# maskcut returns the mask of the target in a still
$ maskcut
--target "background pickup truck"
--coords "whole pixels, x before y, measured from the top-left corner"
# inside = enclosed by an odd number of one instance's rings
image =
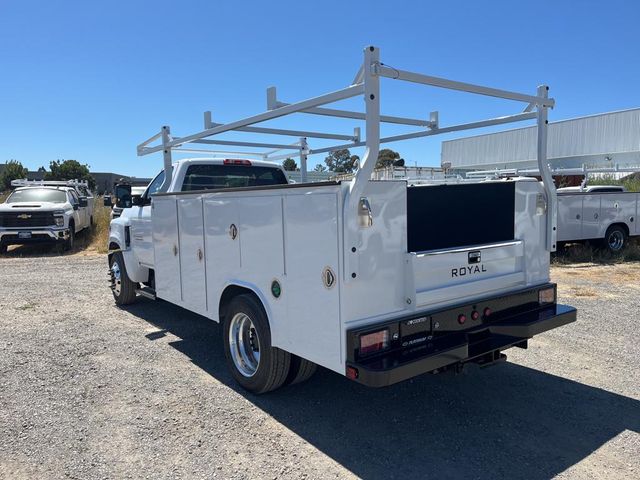
[[[85,183],[63,182],[42,182],[31,184],[27,182],[25,186],[20,186],[14,190],[0,207],[0,253],[6,253],[8,245],[17,245],[37,243],[59,243],[66,251],[73,248],[76,234],[85,229],[90,228],[93,223],[93,198]],[[25,181],[15,181],[14,185],[25,185]]]

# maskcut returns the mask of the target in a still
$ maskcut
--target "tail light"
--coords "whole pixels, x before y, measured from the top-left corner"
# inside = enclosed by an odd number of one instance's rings
[[[466,315],[462,314],[461,313],[458,317],[458,323],[461,325],[465,323],[466,321]]]
[[[548,288],[542,289],[538,291],[539,299],[539,304],[542,305],[546,304],[555,303],[555,297],[556,299],[555,290],[553,286]]]
[[[389,347],[389,330],[387,329],[361,335],[359,339],[360,340],[359,355],[366,355],[381,351]]]
[[[252,165],[251,161],[243,159],[224,159],[223,164],[226,165],[235,165],[250,166]]]

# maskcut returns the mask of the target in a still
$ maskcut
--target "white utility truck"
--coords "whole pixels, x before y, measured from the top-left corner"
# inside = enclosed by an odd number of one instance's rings
[[[501,352],[513,346],[525,348],[530,337],[576,320],[576,309],[556,303],[556,285],[549,282],[549,255],[556,247],[556,195],[546,161],[547,110],[555,104],[544,85],[532,96],[404,71],[381,64],[377,47],[366,47],[362,65],[350,87],[296,103],[279,102],[274,87],[267,90],[268,112],[226,124],[215,123],[206,111],[204,131],[182,137],[173,137],[168,126],[138,147],[139,156],[161,151],[165,167],[133,208],[111,223],[108,254],[114,298],[118,304],[131,303],[137,294],[165,300],[222,323],[224,349],[229,368],[241,386],[258,394],[309,378],[318,364],[368,386],[386,386],[418,375],[471,364],[489,365],[506,358]],[[526,120],[538,120],[538,158],[543,180],[500,181],[465,184],[409,187],[405,181],[370,181],[381,143]],[[507,117],[442,127],[435,111],[426,118],[407,118],[380,114],[380,81],[382,77],[512,100],[526,104],[524,111]],[[290,184],[279,180],[279,167],[230,154],[220,162],[202,160],[199,169],[191,168],[199,161],[172,162],[173,151],[194,151],[187,144],[217,145],[269,149],[260,153],[268,162],[298,155],[304,175],[307,157],[343,148],[366,147],[356,175],[352,181]],[[364,121],[366,138],[361,140],[359,127],[346,134],[293,130],[257,124],[295,113],[329,116]],[[323,107],[327,104],[355,97],[364,100],[365,112]],[[277,135],[298,138],[280,143],[237,140],[242,132],[260,136]],[[411,133],[380,136],[381,122],[413,126]],[[311,149],[309,138],[336,143]],[[219,134],[236,131],[235,139],[217,139]]]
[[[629,237],[640,235],[640,229],[637,223],[640,194],[636,192],[628,192],[621,186],[594,185],[582,187],[569,187],[558,189],[558,242],[572,242],[588,240],[601,242],[604,247],[615,253],[621,251],[626,245]]]
[[[551,172],[553,176],[583,175],[584,179],[580,186],[566,187],[557,189],[558,199],[557,241],[559,247],[561,244],[587,241],[596,242],[613,253],[621,252],[627,244],[629,237],[640,235],[640,228],[637,221],[639,210],[640,193],[627,191],[622,185],[587,185],[590,174],[616,174],[624,172],[633,173],[640,171],[638,167],[621,167],[617,165],[613,167],[552,168]],[[540,176],[539,169],[496,169],[467,172],[465,181],[474,181],[513,178],[521,176]]]
[[[93,224],[93,212],[94,198],[90,191],[86,181],[43,181],[13,180],[12,186],[17,187],[0,206],[0,253],[5,253],[9,245],[18,245],[38,243],[58,243],[66,250],[73,248],[75,235]]]

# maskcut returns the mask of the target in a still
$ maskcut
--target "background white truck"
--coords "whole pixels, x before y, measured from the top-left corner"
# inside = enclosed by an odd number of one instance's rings
[[[93,212],[94,198],[88,188],[88,183],[81,181],[39,181],[13,180],[12,186],[17,187],[0,206],[0,253],[5,253],[9,245],[18,245],[38,243],[57,243],[67,250],[73,248],[75,236],[78,232],[91,227],[93,223]]]
[[[593,186],[583,187],[566,187],[558,190],[558,242],[571,242],[589,240],[594,240],[602,242],[603,246],[615,253],[621,251],[625,246],[629,237],[640,235],[640,229],[637,223],[640,194],[636,192],[626,192],[622,186]]]
[[[258,394],[310,377],[316,363],[368,386],[386,386],[421,374],[473,363],[489,365],[506,358],[501,352],[513,346],[524,347],[532,336],[576,320],[576,310],[556,303],[556,286],[549,282],[549,252],[556,248],[556,196],[546,163],[546,114],[554,103],[543,86],[533,96],[451,81],[386,67],[379,60],[378,48],[366,47],[363,64],[350,87],[293,104],[277,101],[274,88],[268,90],[268,112],[227,124],[217,124],[205,113],[205,130],[185,137],[173,137],[167,127],[137,148],[140,155],[163,152],[164,170],[148,188],[137,210],[133,208],[111,223],[109,259],[113,294],[118,305],[132,302],[137,292],[153,298],[158,297],[222,323],[224,351],[233,377],[245,388]],[[370,181],[381,143],[536,118],[539,129],[538,157],[545,184],[530,179],[469,184],[409,187],[405,181]],[[172,152],[184,150],[187,143],[267,148],[263,159],[280,159],[273,150],[290,150],[281,156],[299,155],[304,172],[307,155],[360,146],[367,147],[356,177],[350,182],[305,183],[290,185],[273,181],[280,168],[264,165],[266,177],[258,176],[253,160],[228,158],[221,163],[243,169],[236,185],[224,170],[210,174],[210,165],[191,178],[188,162],[172,163]],[[380,115],[380,77],[396,79],[524,102],[526,111],[511,116],[441,128],[435,111],[427,120]],[[295,112],[365,120],[366,140],[360,140],[359,128],[349,135],[252,126]],[[233,130],[252,134],[300,136],[295,143],[278,143],[214,139],[216,135]],[[365,113],[323,108],[324,104],[359,96],[365,101]],[[417,132],[384,137],[380,136],[380,122],[422,126]],[[348,142],[311,150],[308,137]]]

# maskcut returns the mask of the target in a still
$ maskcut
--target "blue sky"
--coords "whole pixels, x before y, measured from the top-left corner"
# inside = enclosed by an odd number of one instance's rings
[[[636,26],[640,23],[640,3],[631,1],[386,1],[269,1],[112,1],[108,2],[0,0],[0,162],[15,158],[33,169],[57,159],[76,159],[96,170],[151,177],[161,167],[161,156],[136,157],[136,145],[169,123],[175,136],[192,133],[202,128],[202,111],[213,110],[214,121],[225,122],[264,111],[266,86],[277,85],[282,101],[297,101],[349,85],[362,59],[362,47],[371,44],[381,47],[381,61],[394,67],[533,94],[540,83],[547,83],[558,107],[549,115],[552,120],[640,106],[640,42]],[[438,109],[442,126],[519,112],[521,104],[387,81],[382,84],[381,98],[384,114],[423,117]],[[440,137],[391,144],[410,164],[439,165]],[[349,133],[359,123],[300,115],[271,125]],[[310,157],[310,167],[323,161],[323,156]],[[401,132],[408,128],[386,128],[385,133]],[[360,108],[357,102],[346,103],[346,108]],[[266,140],[241,133],[245,139]]]

